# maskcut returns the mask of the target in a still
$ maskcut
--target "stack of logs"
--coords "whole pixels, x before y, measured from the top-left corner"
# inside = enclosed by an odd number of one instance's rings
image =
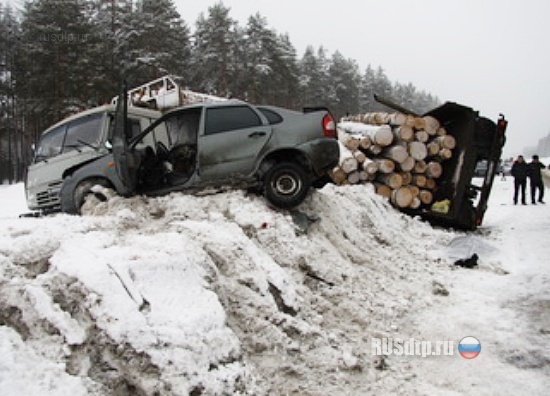
[[[452,157],[452,151],[456,145],[454,137],[448,133],[435,117],[427,116],[421,117],[398,113],[369,113],[343,118],[338,125],[338,132],[341,149],[339,166],[332,170],[331,177],[336,184],[342,185],[349,184],[372,183],[377,193],[389,198],[392,204],[400,208],[419,208],[423,205],[432,205],[434,191],[437,187],[437,180],[443,172],[442,162]]]

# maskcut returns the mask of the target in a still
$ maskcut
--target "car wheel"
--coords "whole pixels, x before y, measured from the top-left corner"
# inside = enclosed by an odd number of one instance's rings
[[[267,200],[276,206],[283,208],[290,208],[298,205],[306,198],[310,185],[310,180],[307,173],[301,166],[294,163],[286,162],[276,164],[269,169],[264,178],[264,194]]]
[[[109,189],[110,185],[105,181],[100,179],[91,179],[81,182],[76,188],[74,194],[74,200],[76,209],[78,214],[83,214],[83,210],[87,213],[91,212],[91,210],[101,202],[107,201],[108,197],[101,192],[94,192],[93,190],[94,186],[99,185]]]

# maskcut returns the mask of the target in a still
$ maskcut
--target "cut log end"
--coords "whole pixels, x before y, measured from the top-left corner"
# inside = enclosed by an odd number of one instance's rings
[[[392,193],[392,189],[388,186],[384,184],[379,183],[375,183],[375,188],[376,194],[380,195],[389,199],[390,198]]]
[[[417,141],[419,142],[413,142],[409,143],[408,148],[408,150],[410,154],[414,159],[418,161],[423,160],[428,156],[428,150],[425,144],[424,143]]]
[[[406,160],[409,155],[409,154],[406,147],[398,145],[394,146],[392,146],[388,148],[383,151],[383,156],[394,161],[398,163],[401,163]]]
[[[391,195],[391,202],[396,206],[400,208],[406,208],[410,206],[414,199],[414,197],[411,191],[408,187],[404,186],[394,190]]]
[[[432,178],[439,178],[441,175],[443,171],[442,165],[440,163],[433,161],[432,161],[427,164],[426,175],[427,177]]]
[[[398,173],[392,173],[390,174],[378,175],[377,180],[393,189],[397,189],[403,185],[403,180],[402,176]]]

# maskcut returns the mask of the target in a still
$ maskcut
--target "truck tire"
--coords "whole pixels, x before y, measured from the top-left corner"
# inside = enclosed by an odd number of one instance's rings
[[[290,208],[298,205],[304,200],[308,193],[310,185],[310,180],[309,176],[302,166],[291,162],[282,162],[274,165],[266,172],[264,179],[264,195],[266,199],[274,205],[281,208]]]
[[[105,202],[107,199],[107,197],[100,193],[96,193],[92,191],[92,188],[97,185],[100,185],[107,188],[111,188],[108,182],[104,180],[100,179],[88,179],[90,180],[85,180],[79,183],[74,192],[74,201],[77,213],[78,214],[82,214],[82,208],[86,201],[92,195],[97,202]]]

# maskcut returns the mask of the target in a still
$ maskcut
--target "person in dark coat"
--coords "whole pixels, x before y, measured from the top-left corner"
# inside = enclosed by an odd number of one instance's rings
[[[523,155],[519,155],[517,159],[513,164],[511,170],[511,174],[514,178],[514,204],[518,204],[518,195],[521,190],[521,201],[523,205],[526,205],[526,200],[525,196],[528,172],[528,166],[524,159]]]
[[[544,193],[544,186],[542,178],[541,169],[545,169],[547,167],[539,161],[539,155],[533,155],[532,162],[528,164],[528,175],[530,179],[531,195],[532,200],[532,204],[536,204],[536,193],[538,189],[539,194],[538,203],[544,203],[543,199]]]

